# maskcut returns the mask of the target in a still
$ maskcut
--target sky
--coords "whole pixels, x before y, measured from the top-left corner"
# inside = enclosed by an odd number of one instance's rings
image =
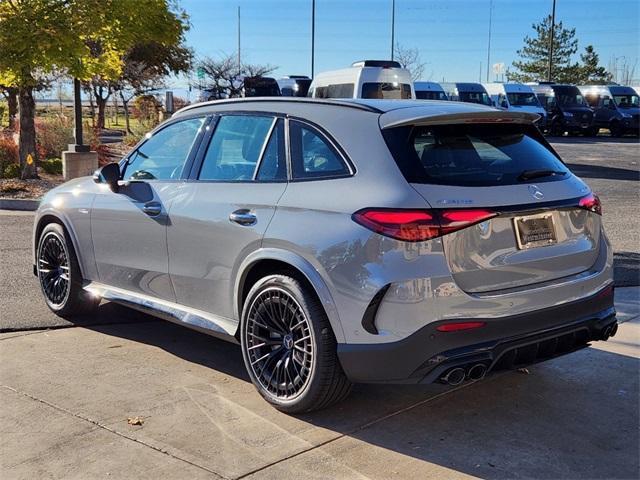
[[[532,24],[551,12],[552,0],[395,0],[395,40],[405,48],[417,48],[425,65],[423,79],[437,81],[478,81],[482,67],[482,81],[486,81],[487,52],[490,3],[492,14],[490,65],[501,62],[509,66],[517,57],[516,51],[522,46],[524,36],[533,33]],[[311,75],[311,0],[180,0],[179,4],[190,16],[191,28],[186,37],[187,44],[194,49],[197,57],[229,55],[237,51],[237,6],[241,12],[241,52],[243,62],[277,65],[274,77],[292,74]],[[392,0],[316,0],[315,59],[315,72],[343,68],[360,59],[385,59],[390,57]],[[632,66],[637,63],[635,78],[640,78],[640,3],[636,0],[557,0],[556,21],[562,21],[565,27],[575,27],[580,51],[589,44],[593,44],[603,66],[607,67],[613,58],[617,57],[618,66],[626,62]],[[176,79],[172,87],[183,88],[188,81]],[[492,70],[489,78],[496,79]]]

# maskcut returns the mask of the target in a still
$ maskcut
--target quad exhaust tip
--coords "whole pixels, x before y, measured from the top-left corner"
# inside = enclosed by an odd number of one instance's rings
[[[440,379],[447,384],[453,386],[457,386],[461,384],[465,380],[466,376],[465,369],[458,367],[450,370]]]
[[[485,375],[487,371],[487,368],[485,364],[480,363],[472,366],[468,369],[467,374],[467,379],[474,381],[481,380]]]

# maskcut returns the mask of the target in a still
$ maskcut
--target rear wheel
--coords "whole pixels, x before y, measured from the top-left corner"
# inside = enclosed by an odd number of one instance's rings
[[[63,227],[55,222],[44,227],[39,240],[37,251],[37,274],[42,292],[48,307],[59,316],[68,317],[91,312],[100,301],[93,298],[83,290],[80,270],[76,255],[71,242]]]
[[[324,408],[346,397],[350,391],[351,384],[344,374],[337,357],[335,337],[325,313],[318,299],[301,281],[289,275],[275,274],[261,279],[251,289],[244,304],[241,331],[241,345],[245,364],[252,381],[261,395],[276,408],[287,413],[303,413]]]
[[[612,121],[609,127],[610,132],[613,137],[621,137],[623,134],[623,129],[621,124],[617,121]]]

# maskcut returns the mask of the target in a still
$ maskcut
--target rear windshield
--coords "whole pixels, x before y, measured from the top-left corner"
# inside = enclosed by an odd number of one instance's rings
[[[547,147],[534,126],[524,125],[475,125],[455,124],[457,125],[399,127],[384,130],[383,134],[392,154],[405,177],[411,183],[426,183],[459,186],[492,186],[516,184],[528,181],[543,182],[561,180],[566,177],[568,170],[559,158]],[[546,176],[536,176],[535,180],[523,179],[523,172],[548,170],[557,173]]]
[[[411,86],[407,84],[402,84],[394,82],[376,83],[369,82],[367,83],[363,83],[362,88],[362,98],[383,99],[411,99]]]
[[[447,100],[447,96],[444,92],[432,91],[422,91],[416,90],[416,98],[418,99],[433,100]]]

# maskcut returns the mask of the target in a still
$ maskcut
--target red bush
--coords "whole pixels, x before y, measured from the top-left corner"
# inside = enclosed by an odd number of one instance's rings
[[[18,146],[15,142],[11,136],[0,135],[0,162],[2,165],[6,165],[10,163],[19,163],[19,153]]]

